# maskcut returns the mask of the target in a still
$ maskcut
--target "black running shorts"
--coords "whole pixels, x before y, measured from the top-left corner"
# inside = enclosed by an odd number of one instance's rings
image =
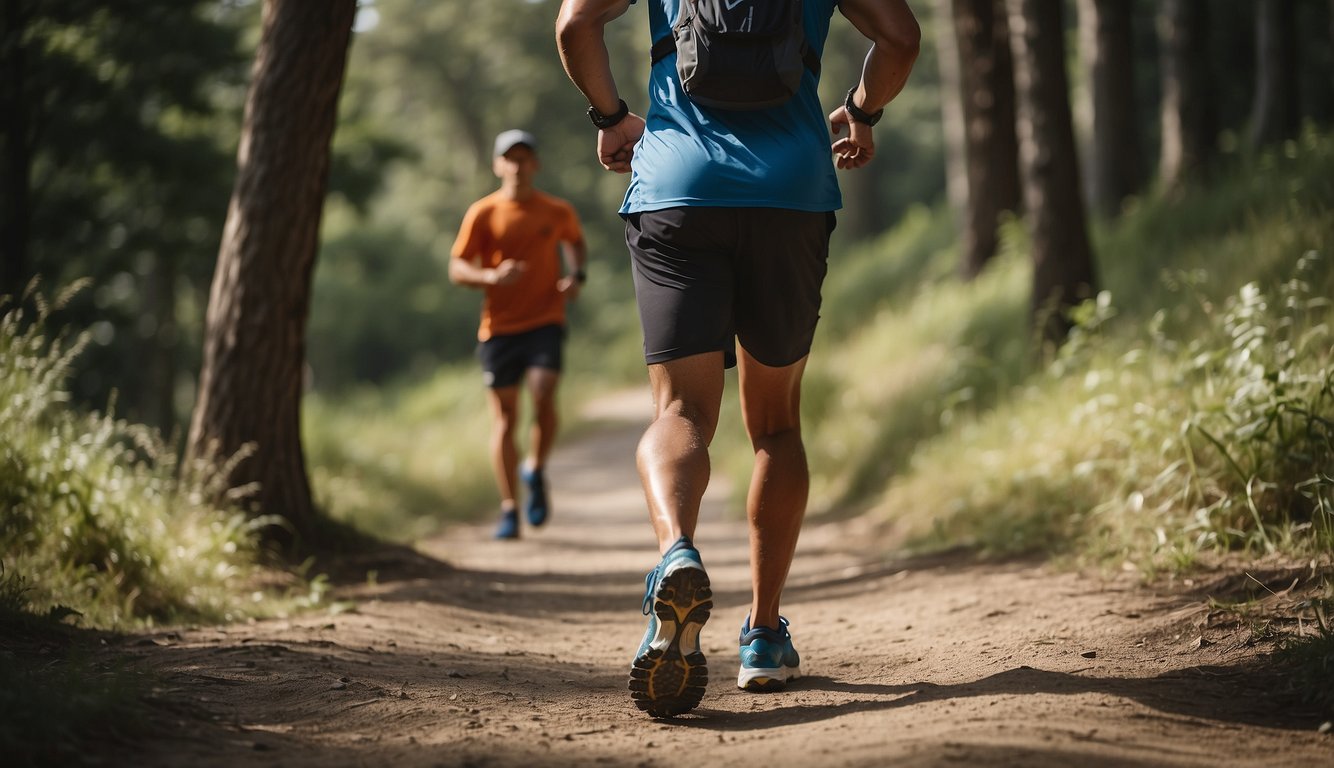
[[[646,363],[660,363],[708,352],[723,351],[727,368],[736,365],[736,342],[764,366],[783,367],[799,361],[809,353],[821,306],[821,285],[826,274],[829,240],[835,225],[834,213],[765,208],[681,207],[626,215],[626,239],[632,257],[633,277],[643,333]]]
[[[493,389],[507,388],[518,385],[529,368],[542,368],[560,371],[562,367],[562,352],[565,330],[563,326],[555,324],[516,334],[494,336],[478,345],[478,355],[483,369],[486,386]]]

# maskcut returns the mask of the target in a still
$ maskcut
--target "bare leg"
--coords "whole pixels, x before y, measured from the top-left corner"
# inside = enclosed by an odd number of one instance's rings
[[[490,455],[493,471],[500,494],[502,508],[516,509],[516,495],[518,456],[514,438],[518,416],[518,403],[519,387],[488,389],[488,402],[492,415],[492,427],[490,441]]]
[[[800,384],[807,358],[785,367],[775,368],[765,366],[741,349],[739,364],[739,378],[743,419],[755,453],[755,462],[747,499],[747,513],[750,525],[751,566],[753,597],[751,608],[751,625],[778,629],[780,599],[794,554],[804,515],[809,491],[809,472],[800,429]]]
[[[709,446],[716,430],[724,382],[722,352],[703,354],[649,366],[649,376],[655,404],[655,417],[640,440],[637,453],[637,463],[648,504],[651,521],[662,553],[683,535],[693,539],[698,518],[701,500],[709,482],[710,472]]]
[[[529,453],[529,466],[535,469],[541,469],[545,464],[554,444],[558,427],[557,401],[556,394],[560,376],[558,371],[545,368],[532,368],[527,371],[527,384],[534,408],[534,421],[531,429]]]

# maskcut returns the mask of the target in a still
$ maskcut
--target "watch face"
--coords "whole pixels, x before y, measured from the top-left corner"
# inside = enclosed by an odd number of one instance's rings
[[[610,116],[604,115],[593,106],[589,106],[587,113],[590,119],[596,127],[603,129],[611,127],[618,123],[628,112],[628,106],[621,100],[617,113]]]

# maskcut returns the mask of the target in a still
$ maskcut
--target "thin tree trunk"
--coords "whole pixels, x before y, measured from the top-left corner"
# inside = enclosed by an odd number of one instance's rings
[[[935,0],[933,7],[940,76],[940,96],[945,155],[947,199],[956,222],[960,223],[960,235],[967,207],[968,191],[965,126],[963,113],[959,47],[954,29],[953,0]]]
[[[0,295],[19,296],[30,278],[29,245],[31,222],[31,154],[26,87],[26,61],[24,43],[27,15],[24,0],[5,0],[2,17],[4,26],[0,33],[0,116],[0,151],[4,152],[0,160]]]
[[[1254,149],[1293,137],[1297,133],[1299,122],[1297,75],[1297,63],[1296,6],[1291,0],[1257,0],[1256,9],[1256,86],[1251,119],[1251,144]]]
[[[1090,202],[1093,209],[1110,219],[1119,214],[1122,202],[1139,188],[1141,177],[1141,156],[1138,132],[1137,102],[1134,91],[1135,72],[1132,44],[1131,5],[1124,0],[1079,0],[1079,11],[1081,52],[1089,79],[1089,94],[1091,102],[1092,132],[1088,162]]]
[[[1212,159],[1217,131],[1214,122],[1207,56],[1208,11],[1207,0],[1164,0],[1158,19],[1158,32],[1161,54],[1161,141],[1159,171],[1160,181],[1166,189],[1177,189],[1188,180],[1206,171]]]
[[[266,529],[278,543],[308,542],[315,537],[315,517],[300,438],[300,406],[309,297],[330,160],[330,147],[356,4],[356,0],[265,0],[262,28],[238,155],[238,174],[229,208],[209,302],[199,393],[188,440],[189,457],[227,456],[250,444],[256,453],[236,466],[229,479],[233,486],[258,482],[257,513],[283,516],[290,527]]]
[[[964,119],[968,198],[965,221],[961,273],[966,280],[979,274],[998,249],[998,226],[1002,213],[1020,210],[1021,198],[1015,118],[1014,71],[1005,8],[1002,0],[953,0],[955,31],[959,56]]]
[[[1008,0],[1007,4],[1015,71],[1021,173],[1034,260],[1031,312],[1034,325],[1045,344],[1060,345],[1070,328],[1067,310],[1095,293],[1096,287],[1074,139],[1066,73],[1061,0]]]

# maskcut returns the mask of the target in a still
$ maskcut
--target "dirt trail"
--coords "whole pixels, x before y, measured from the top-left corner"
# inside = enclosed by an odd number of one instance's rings
[[[639,611],[644,574],[657,561],[633,468],[633,449],[649,407],[643,393],[603,409],[604,426],[562,445],[552,463],[554,522],[517,542],[492,542],[488,527],[462,527],[418,547],[427,558],[401,557],[357,564],[378,571],[378,579],[338,589],[336,598],[355,602],[354,611],[132,637],[121,648],[158,672],[165,684],[156,694],[160,735],[107,756],[113,762],[140,765],[384,766],[683,765],[1111,766],[1334,765],[1334,738],[1317,733],[1318,720],[1277,703],[1246,626],[1210,611],[1203,592],[1162,592],[1022,563],[978,566],[961,557],[898,558],[860,548],[866,537],[848,525],[807,526],[784,603],[807,675],[781,694],[753,695],[735,689],[737,631],[749,599],[743,524],[722,519],[716,491],[708,501],[697,539],[714,585],[716,609],[702,636],[711,680],[701,708],[673,721],[653,721],[632,707],[626,688],[628,664],[645,626]]]

